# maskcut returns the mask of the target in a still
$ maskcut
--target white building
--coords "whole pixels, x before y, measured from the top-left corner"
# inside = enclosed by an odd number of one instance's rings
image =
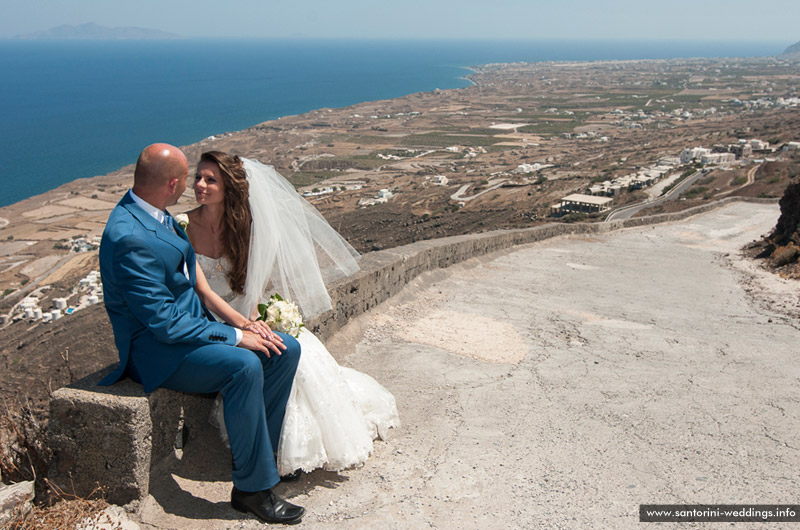
[[[84,289],[93,288],[100,284],[101,280],[99,271],[91,271],[85,278],[81,279],[79,283],[80,287]]]
[[[392,192],[388,189],[380,189],[376,198],[370,198],[360,199],[358,202],[358,206],[370,206],[387,202],[389,198],[393,196]]]
[[[560,215],[569,212],[592,213],[605,211],[609,209],[613,199],[581,194],[571,194],[561,199],[558,203],[551,206],[551,215]]]
[[[535,163],[533,164],[523,164],[519,165],[516,169],[511,172],[516,173],[520,173],[524,174],[536,172],[548,168],[553,167],[553,164],[545,164]]]
[[[318,189],[315,191],[311,191],[303,193],[304,198],[305,197],[310,197],[319,196],[327,194],[333,193],[334,190],[330,187],[326,187],[324,188]]]
[[[711,153],[711,149],[699,147],[695,147],[693,148],[687,148],[682,151],[680,157],[680,162],[685,164],[693,161],[700,158],[705,155]]]
[[[432,181],[434,185],[438,185],[443,186],[447,185],[449,181],[446,176],[442,175],[436,175],[432,177]]]
[[[735,162],[735,153],[709,153],[701,156],[701,163],[705,165],[709,164],[726,165],[730,164]]]
[[[39,302],[39,298],[30,296],[25,298],[20,302],[19,307],[23,309],[29,308],[33,308],[37,306]]]

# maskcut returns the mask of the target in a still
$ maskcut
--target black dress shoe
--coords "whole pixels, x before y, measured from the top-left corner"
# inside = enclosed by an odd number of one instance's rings
[[[241,491],[234,487],[231,496],[231,505],[236,510],[254,515],[266,523],[295,524],[300,522],[305,512],[304,508],[290,503],[282,499],[270,489],[250,493]]]

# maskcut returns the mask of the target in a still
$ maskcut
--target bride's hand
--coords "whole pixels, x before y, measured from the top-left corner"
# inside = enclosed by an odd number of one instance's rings
[[[263,321],[252,320],[248,320],[241,327],[242,330],[250,331],[259,335],[263,338],[267,338],[271,339],[273,333],[267,324]]]
[[[248,321],[242,328],[243,330],[250,331],[261,336],[263,338],[275,343],[283,344],[281,337],[272,331],[264,321]]]

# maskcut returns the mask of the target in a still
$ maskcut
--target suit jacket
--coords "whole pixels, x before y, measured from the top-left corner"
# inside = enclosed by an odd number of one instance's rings
[[[103,234],[99,255],[105,305],[111,322],[120,360],[120,366],[99,383],[107,386],[124,377],[132,358],[146,392],[150,392],[164,382],[177,368],[188,353],[200,346],[210,344],[235,344],[236,334],[232,327],[216,322],[197,296],[194,288],[196,281],[196,260],[195,253],[185,233],[179,228],[174,232],[160,223],[134,202],[129,192],[120,201],[111,213]],[[189,276],[184,274],[184,264]]]

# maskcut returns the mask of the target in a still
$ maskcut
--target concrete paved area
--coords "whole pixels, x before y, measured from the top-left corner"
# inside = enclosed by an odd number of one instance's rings
[[[400,294],[349,325],[328,344],[341,363],[365,371],[383,383],[396,395],[403,422],[362,468],[337,474],[318,471],[278,488],[280,492],[309,510],[300,528],[638,528],[638,505],[644,503],[797,503],[800,423],[800,366],[795,360],[800,342],[800,286],[761,272],[739,257],[738,248],[772,229],[779,215],[777,205],[736,204],[674,224],[624,230],[600,236],[553,239],[421,277]],[[262,528],[254,518],[243,519],[229,507],[229,458],[211,430],[200,437],[203,456],[189,444],[181,461],[168,462],[139,511],[142,528],[159,529]],[[658,528],[687,527],[661,523]]]

